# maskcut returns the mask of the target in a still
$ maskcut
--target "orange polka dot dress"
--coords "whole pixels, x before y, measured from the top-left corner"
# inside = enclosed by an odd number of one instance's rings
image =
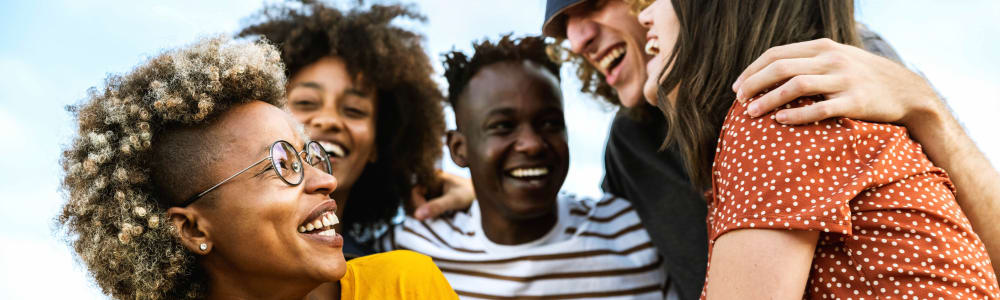
[[[782,125],[773,120],[773,113],[753,120],[745,114],[746,104],[735,103],[729,112],[723,125],[713,166],[713,184],[708,218],[710,255],[715,239],[731,230],[758,228],[821,231],[804,295],[808,299],[1000,299],[1000,289],[984,246],[956,202],[953,186],[945,172],[931,163],[922,152],[921,146],[909,138],[905,128],[889,124],[871,123],[842,118],[798,126]],[[799,99],[795,106],[811,104],[811,100]]]

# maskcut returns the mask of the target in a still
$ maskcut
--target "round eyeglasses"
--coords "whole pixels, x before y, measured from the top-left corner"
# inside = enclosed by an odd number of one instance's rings
[[[329,156],[326,150],[318,143],[314,141],[306,144],[304,151],[299,152],[288,142],[283,140],[279,140],[271,144],[268,156],[256,162],[200,193],[199,193],[185,201],[181,206],[187,206],[199,199],[208,193],[241,174],[265,161],[270,160],[271,164],[270,169],[274,171],[282,181],[291,186],[295,186],[301,183],[304,179],[305,167],[303,163],[302,155],[305,154],[305,163],[322,170],[329,174],[332,174],[332,168]]]

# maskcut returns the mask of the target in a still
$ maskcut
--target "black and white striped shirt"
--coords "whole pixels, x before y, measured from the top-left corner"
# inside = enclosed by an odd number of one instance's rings
[[[560,194],[558,201],[558,222],[546,235],[535,241],[518,245],[499,245],[489,240],[483,233],[480,221],[480,209],[476,201],[467,211],[425,222],[409,218],[394,228],[379,241],[381,250],[408,249],[430,256],[443,272],[452,286],[463,299],[520,299],[537,297],[551,299],[664,299],[666,275],[659,256],[630,202],[609,195],[599,201]]]

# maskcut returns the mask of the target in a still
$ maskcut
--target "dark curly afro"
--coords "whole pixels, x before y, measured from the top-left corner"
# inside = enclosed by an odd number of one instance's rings
[[[503,36],[495,43],[486,40],[473,44],[474,53],[471,58],[459,51],[452,51],[443,55],[445,74],[449,84],[448,92],[448,100],[452,107],[456,107],[461,94],[473,76],[484,67],[495,63],[509,61],[529,61],[535,63],[549,71],[558,79],[560,75],[560,64],[549,57],[549,46],[544,37],[536,36],[528,36],[515,39],[508,34]]]
[[[443,133],[445,129],[442,104],[444,97],[432,78],[434,71],[422,45],[423,35],[390,24],[399,17],[423,22],[426,18],[405,5],[372,5],[367,9],[356,7],[345,12],[314,1],[304,1],[300,3],[284,3],[266,7],[252,19],[255,23],[242,30],[238,35],[260,37],[276,45],[287,67],[286,73],[290,79],[303,68],[324,57],[333,56],[343,59],[352,78],[363,77],[362,86],[373,88],[377,95],[376,147],[379,160],[368,165],[352,188],[342,221],[346,229],[364,241],[368,230],[388,223],[397,214],[401,199],[409,199],[412,185],[435,186],[435,165],[441,154]]]

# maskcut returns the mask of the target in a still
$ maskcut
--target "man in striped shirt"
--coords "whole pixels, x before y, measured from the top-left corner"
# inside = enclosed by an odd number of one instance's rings
[[[537,37],[515,39],[505,36],[495,43],[487,41],[474,45],[475,52],[471,59],[459,51],[446,54],[445,74],[449,82],[449,100],[455,112],[457,129],[448,133],[448,144],[452,158],[458,166],[469,167],[477,199],[469,209],[452,213],[431,221],[421,221],[409,218],[391,230],[380,242],[381,250],[410,249],[432,257],[462,299],[554,298],[565,299],[662,299],[667,297],[667,277],[661,266],[662,261],[629,202],[609,195],[600,200],[582,199],[559,193],[568,170],[569,158],[559,82],[559,65],[547,58],[544,39]]]

